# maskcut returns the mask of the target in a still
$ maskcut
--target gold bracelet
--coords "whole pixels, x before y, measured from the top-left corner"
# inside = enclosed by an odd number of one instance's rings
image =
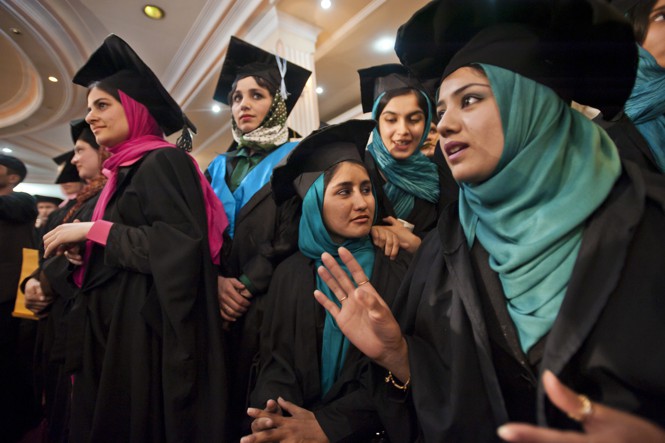
[[[410,376],[408,380],[402,385],[398,384],[393,376],[392,372],[388,370],[388,374],[385,378],[385,382],[387,383],[391,383],[393,387],[394,387],[400,390],[405,391],[407,390],[410,383]]]

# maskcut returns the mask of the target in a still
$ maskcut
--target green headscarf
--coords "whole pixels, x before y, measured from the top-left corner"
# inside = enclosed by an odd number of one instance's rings
[[[326,251],[333,256],[345,272],[351,277],[347,267],[340,259],[338,253],[338,247],[343,246],[349,250],[360,264],[368,279],[371,279],[375,255],[374,248],[369,235],[358,239],[348,239],[341,245],[333,242],[325,226],[322,218],[324,195],[324,176],[322,173],[309,189],[303,199],[302,214],[299,229],[299,249],[305,256],[314,260],[317,268],[322,265],[321,254]],[[327,393],[337,379],[341,371],[349,344],[348,340],[341,331],[332,316],[326,310],[323,334],[321,357],[321,385],[323,396]],[[340,307],[338,299],[317,273],[317,288]]]
[[[505,138],[504,149],[498,165],[491,178],[479,184],[460,183],[460,219],[470,247],[476,237],[489,253],[491,268],[498,273],[507,299],[508,310],[517,328],[522,349],[526,352],[549,331],[559,311],[581,244],[585,221],[605,200],[620,174],[621,166],[616,147],[604,130],[571,108],[550,89],[534,81],[502,68],[483,64],[499,109]]]

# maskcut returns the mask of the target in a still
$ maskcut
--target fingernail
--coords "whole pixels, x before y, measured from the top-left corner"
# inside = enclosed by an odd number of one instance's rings
[[[247,409],[247,413],[249,414],[254,413],[258,410],[255,408],[250,407],[250,408]]]
[[[505,440],[509,440],[515,437],[515,433],[508,427],[504,425],[505,426],[500,426],[497,430],[497,435],[503,439]]]

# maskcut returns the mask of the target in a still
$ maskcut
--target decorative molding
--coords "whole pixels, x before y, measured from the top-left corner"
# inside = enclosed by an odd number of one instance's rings
[[[196,54],[188,64],[180,62],[186,69],[182,73],[179,79],[170,78],[169,83],[172,96],[183,108],[187,107],[205,85],[210,81],[212,76],[217,75],[221,64],[221,56],[225,51],[231,36],[235,34],[255,12],[256,8],[261,4],[262,0],[233,1],[233,5],[219,21],[210,20],[209,26],[205,27],[210,31],[197,31],[194,38],[199,44],[189,50]],[[194,49],[198,47],[198,52]]]
[[[362,106],[360,103],[352,108],[335,117],[331,119],[326,123],[331,124],[336,124],[344,122],[351,119],[371,119],[371,113],[363,113]]]
[[[354,30],[358,26],[369,16],[385,3],[388,0],[372,0],[371,2],[349,20],[334,33],[322,44],[318,47],[314,55],[316,61],[318,61],[332,50]]]
[[[14,92],[14,96],[11,99],[0,104],[0,128],[9,127],[26,119],[38,110],[43,100],[43,86],[38,73],[32,62],[19,45],[0,29],[0,38],[3,38],[13,49],[15,53],[17,62],[20,66],[21,78],[21,86]]]

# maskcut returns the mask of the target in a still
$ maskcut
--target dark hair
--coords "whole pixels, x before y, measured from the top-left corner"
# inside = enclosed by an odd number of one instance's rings
[[[268,90],[272,97],[274,97],[277,91],[277,86],[272,84],[273,83],[262,77],[258,76],[246,76],[251,77],[256,81],[256,83],[260,86]],[[233,83],[230,91],[228,97],[228,102],[232,104],[232,97],[236,90],[238,82],[242,79],[247,77],[243,77],[241,78],[237,78]]]
[[[88,95],[93,88],[97,88],[108,94],[112,96],[119,102],[121,102],[120,96],[117,88],[112,86],[108,84],[102,80],[98,80],[100,81],[95,81],[88,86]]]
[[[336,163],[324,171],[324,194],[330,182],[341,165],[345,163],[350,163],[355,164],[360,166],[369,174],[365,165],[361,161],[357,160],[349,159]]]
[[[403,87],[390,90],[385,93],[380,100],[376,112],[377,119],[381,114],[386,106],[393,98],[410,94],[414,94],[416,96],[419,108],[423,111],[423,113],[427,116],[429,112],[427,99],[425,97],[420,91],[414,88],[408,87]]]
[[[631,23],[636,40],[640,45],[643,44],[646,37],[650,22],[650,15],[654,6],[655,6],[657,0],[643,0],[638,2],[626,12],[625,16]]]

